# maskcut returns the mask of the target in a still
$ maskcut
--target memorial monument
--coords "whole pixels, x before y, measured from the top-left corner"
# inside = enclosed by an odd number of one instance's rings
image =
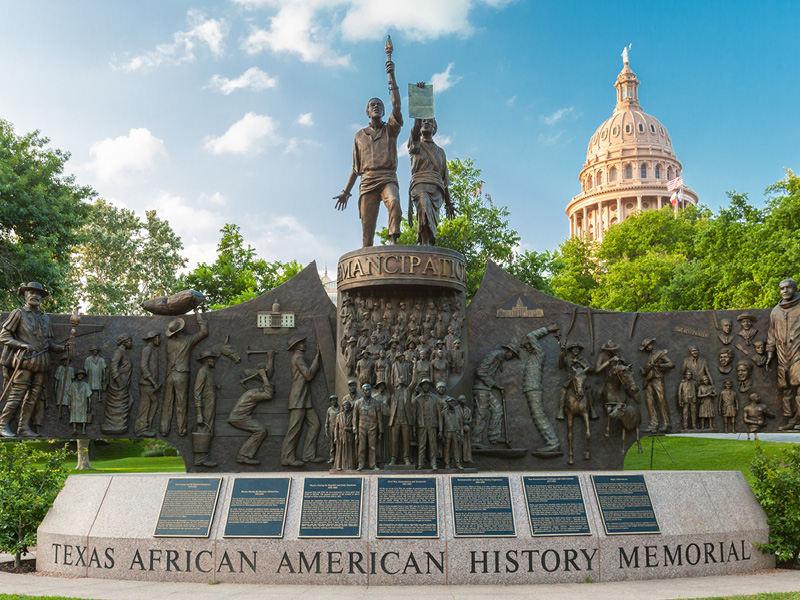
[[[344,209],[358,177],[362,247],[342,255],[337,268],[338,305],[330,302],[313,263],[286,283],[250,301],[218,311],[202,311],[202,295],[191,291],[147,302],[151,316],[44,315],[38,304],[48,293],[36,281],[19,286],[26,306],[0,316],[3,376],[0,436],[34,439],[34,412],[45,388],[56,389],[49,353],[69,351],[66,363],[90,365],[87,383],[66,387],[74,437],[155,436],[177,446],[190,474],[72,477],[39,531],[39,569],[76,575],[185,581],[382,584],[551,582],[663,577],[756,570],[774,563],[754,547],[768,536],[763,514],[740,473],[591,474],[621,470],[628,446],[646,436],[722,422],[727,429],[756,432],[800,427],[797,285],[791,279],[781,283],[782,303],[770,310],[620,313],[577,306],[543,294],[490,263],[476,296],[466,305],[466,260],[458,252],[433,245],[440,208],[452,217],[444,152],[432,141],[436,130],[430,85],[411,84],[411,206],[416,212],[418,245],[397,245],[401,216],[396,144],[403,122],[390,38],[384,46],[392,109],[387,123],[380,98],[367,102],[368,126],[356,133],[351,174],[334,207]],[[51,409],[41,416],[39,434],[50,439],[73,434]],[[705,359],[725,350],[728,365],[736,364],[736,383],[726,384]],[[389,245],[372,246],[381,202],[388,208]],[[74,385],[68,369],[60,371],[59,386]],[[674,494],[683,498],[681,510],[674,509]],[[585,441],[572,446],[576,428]],[[756,366],[768,377],[751,376]]]

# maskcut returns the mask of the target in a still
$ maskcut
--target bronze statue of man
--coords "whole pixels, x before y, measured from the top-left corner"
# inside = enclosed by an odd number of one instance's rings
[[[782,394],[782,415],[787,418],[787,423],[779,427],[780,430],[796,429],[800,431],[800,296],[797,283],[792,279],[786,279],[780,282],[781,301],[771,310],[767,342],[767,366],[777,355],[777,378],[778,387]]]
[[[356,178],[360,176],[359,201],[359,211],[362,224],[362,247],[371,247],[373,243],[379,207],[382,201],[386,206],[389,214],[388,227],[389,243],[394,244],[399,236],[402,214],[397,177],[397,141],[403,122],[401,110],[401,99],[395,76],[395,64],[390,60],[386,61],[386,71],[389,76],[392,110],[388,122],[383,121],[385,111],[383,101],[379,98],[372,98],[368,101],[366,109],[371,124],[355,134],[352,169],[344,189],[340,194],[333,198],[337,200],[335,208],[343,211],[347,206]]]
[[[289,340],[288,350],[293,352],[290,362],[291,386],[288,402],[290,417],[288,428],[282,446],[280,463],[284,466],[299,467],[304,466],[305,462],[319,463],[325,460],[321,457],[316,456],[316,448],[318,435],[321,428],[321,422],[314,409],[311,396],[311,383],[318,372],[320,367],[321,353],[317,343],[315,357],[310,366],[306,364],[303,354],[306,348],[305,337],[300,337]],[[302,456],[302,460],[296,458],[297,447],[304,423],[308,424],[307,428]]]
[[[382,438],[383,430],[381,415],[381,406],[372,396],[372,389],[370,383],[364,383],[362,387],[363,396],[356,401],[354,409],[354,424],[359,461],[358,470],[363,470],[367,465],[370,469],[377,470],[376,457],[377,441]]]
[[[151,428],[158,408],[157,392],[160,388],[159,375],[158,347],[160,346],[160,334],[156,331],[151,331],[142,339],[146,342],[141,353],[139,376],[140,401],[137,415],[134,425],[134,434],[138,437],[155,437],[155,431]]]
[[[0,417],[0,437],[37,437],[30,426],[33,413],[39,398],[44,392],[45,379],[50,367],[49,351],[64,352],[66,346],[54,343],[49,317],[39,309],[41,300],[50,295],[40,282],[32,282],[20,286],[18,294],[24,296],[25,306],[13,310],[0,327],[0,343],[4,345],[0,359],[8,396]],[[9,424],[15,416],[19,419],[16,434],[11,431]]]
[[[671,417],[666,398],[664,383],[664,374],[666,370],[674,368],[675,364],[667,357],[667,349],[655,349],[655,338],[645,338],[639,346],[640,351],[649,353],[647,363],[639,369],[644,381],[645,398],[650,420],[649,424],[645,431],[652,433],[669,433],[671,429]]]
[[[413,226],[414,217],[413,212],[415,207],[417,214],[417,244],[435,246],[440,207],[445,204],[447,216],[452,218],[456,213],[450,199],[446,152],[432,140],[438,129],[438,125],[435,119],[416,119],[408,143],[408,150],[411,161],[411,170],[412,174],[409,192],[409,207],[408,214],[409,224]],[[419,82],[416,86],[424,88],[425,82]]]
[[[166,333],[166,371],[165,388],[159,430],[162,436],[167,436],[170,431],[174,411],[176,417],[179,436],[185,436],[187,432],[187,415],[190,374],[190,360],[192,349],[197,344],[208,336],[208,325],[196,308],[194,311],[198,326],[198,331],[190,336],[183,333],[185,322],[183,318],[178,318],[169,323]]]

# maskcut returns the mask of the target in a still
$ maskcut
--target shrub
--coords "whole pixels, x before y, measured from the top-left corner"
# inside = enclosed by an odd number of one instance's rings
[[[762,551],[775,554],[777,559],[783,562],[800,561],[800,445],[782,450],[778,457],[768,457],[757,443],[756,452],[750,467],[754,478],[753,489],[758,500],[765,511],[770,531],[768,544],[758,544]]]
[[[176,448],[167,442],[159,439],[148,439],[143,442],[143,447],[142,456],[145,457],[178,456],[178,452]]]
[[[21,442],[0,442],[0,551],[15,554],[15,567],[19,567],[22,555],[28,548],[36,545],[37,529],[63,486],[67,473],[64,461],[68,453],[66,448],[53,451],[38,449],[32,444]]]

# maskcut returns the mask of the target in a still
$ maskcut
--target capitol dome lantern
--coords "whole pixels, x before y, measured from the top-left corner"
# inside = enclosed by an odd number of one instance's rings
[[[617,102],[611,117],[600,125],[589,141],[586,160],[580,173],[581,193],[572,199],[566,210],[570,223],[570,236],[583,236],[600,241],[610,225],[621,222],[636,211],[659,209],[670,204],[673,193],[667,183],[681,176],[682,166],[674,153],[668,132],[656,118],[643,112],[638,99],[639,80],[629,66],[627,47],[623,53],[623,68],[616,79]],[[681,184],[674,209],[682,208],[688,203],[697,205],[698,195],[687,186]]]

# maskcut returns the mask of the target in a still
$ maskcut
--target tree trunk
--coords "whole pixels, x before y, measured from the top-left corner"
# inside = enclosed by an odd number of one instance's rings
[[[89,445],[90,441],[85,439],[77,439],[77,463],[76,470],[80,471],[87,470],[92,470],[89,460],[88,451],[89,453]]]
[[[21,567],[21,554],[22,553],[18,552],[14,554],[14,566],[15,570],[19,570]]]

